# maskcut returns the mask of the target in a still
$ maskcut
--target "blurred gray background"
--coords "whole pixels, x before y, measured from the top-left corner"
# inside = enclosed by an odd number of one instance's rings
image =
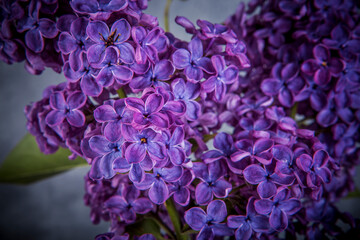
[[[0,240],[17,239],[38,240],[93,239],[96,235],[107,231],[108,223],[102,223],[98,225],[92,225],[89,216],[90,210],[83,204],[84,184],[83,179],[89,168],[79,168],[28,186],[20,186],[0,184]],[[66,80],[61,74],[57,74],[51,70],[47,70],[39,76],[34,76],[27,73],[22,63],[10,65],[0,62],[0,110],[1,114],[0,135],[0,163],[17,143],[26,133],[26,123],[23,111],[24,107],[31,102],[40,100],[43,89],[49,85],[57,84]],[[190,38],[181,27],[177,26],[173,19],[178,15],[187,17],[195,23],[197,19],[204,19],[216,23],[222,23],[229,15],[234,13],[240,0],[226,0],[222,1],[214,0],[173,0],[170,10],[170,31],[177,37],[184,40],[189,40]],[[147,13],[158,17],[161,26],[164,27],[164,8],[167,0],[150,0]],[[341,209],[352,213],[360,217],[360,207],[357,199],[345,199],[340,204]]]
[[[83,179],[89,168],[79,168],[36,183],[28,186],[21,186],[0,184],[0,240],[16,239],[39,240],[93,239],[98,234],[107,232],[108,224],[103,222],[98,225],[93,225],[89,217],[90,209],[83,204],[84,184]],[[23,111],[24,107],[31,102],[41,100],[43,90],[48,86],[56,84],[66,80],[62,75],[49,70],[38,76],[34,76],[27,73],[24,68],[24,63],[10,65],[0,62],[0,110],[1,114],[0,135],[0,164],[11,150],[26,133],[26,123]],[[181,27],[177,26],[174,20],[176,16],[185,16],[195,23],[197,19],[204,19],[216,23],[220,23],[225,20],[227,16],[234,13],[240,0],[227,0],[223,1],[213,0],[173,0],[170,10],[170,31],[177,37],[184,40],[189,40],[190,38]],[[158,17],[160,25],[164,28],[164,11],[166,0],[150,0],[147,13]]]

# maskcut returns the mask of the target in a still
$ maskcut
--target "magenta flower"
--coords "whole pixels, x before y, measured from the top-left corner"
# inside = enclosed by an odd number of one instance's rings
[[[183,206],[187,206],[189,204],[190,198],[190,191],[189,187],[192,182],[194,179],[194,175],[191,170],[185,169],[184,168],[184,172],[182,176],[179,180],[175,182],[171,182],[169,186],[168,184],[169,193],[170,197],[172,195],[175,201],[179,204]]]

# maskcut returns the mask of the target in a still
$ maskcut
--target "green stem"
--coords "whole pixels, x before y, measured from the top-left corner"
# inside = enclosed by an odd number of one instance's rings
[[[178,212],[175,207],[175,205],[172,199],[170,197],[165,203],[166,208],[169,215],[172,223],[174,227],[176,235],[176,239],[178,240],[182,240],[186,239],[186,237],[182,235],[181,227],[181,223]]]
[[[164,11],[164,19],[165,31],[168,32],[170,31],[169,26],[169,11],[172,1],[173,0],[167,0],[166,5]]]
[[[155,221],[160,227],[164,229],[166,233],[170,236],[171,239],[175,239],[175,236],[172,230],[162,221],[160,217],[156,214],[151,213],[148,217]]]
[[[126,98],[127,96],[124,90],[122,89],[124,88],[121,88],[117,90],[117,92],[119,96],[120,99]]]
[[[298,102],[297,101],[291,109],[290,117],[295,120],[295,118],[297,111],[298,106]]]

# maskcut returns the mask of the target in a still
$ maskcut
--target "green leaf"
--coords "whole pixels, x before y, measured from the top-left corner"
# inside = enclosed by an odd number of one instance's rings
[[[157,239],[164,239],[160,232],[160,228],[158,224],[151,218],[144,218],[144,219],[137,222],[133,224],[127,225],[125,229],[125,232],[129,233],[132,238],[135,236],[140,236],[147,233],[151,233]]]
[[[60,148],[55,154],[46,155],[40,151],[33,135],[27,134],[10,153],[6,158],[0,168],[0,183],[28,184],[40,180],[44,179],[79,166],[84,166],[89,164],[85,160],[79,157],[74,160],[69,160],[68,157],[71,153],[68,149]]]
[[[181,230],[181,223],[180,219],[179,214],[172,199],[170,197],[165,203],[165,205],[174,228],[175,229],[176,237],[178,240],[182,240],[186,239],[186,236],[183,236]]]
[[[347,198],[360,198],[360,191],[357,187],[354,191],[349,193],[346,197]]]

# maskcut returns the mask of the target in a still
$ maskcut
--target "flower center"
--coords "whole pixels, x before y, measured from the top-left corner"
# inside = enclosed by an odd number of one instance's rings
[[[147,139],[143,137],[144,138],[139,139],[142,141],[140,142],[144,144],[147,143]]]
[[[115,29],[115,31],[110,34],[106,40],[105,37],[101,34],[103,33],[99,33],[100,37],[101,40],[105,43],[106,47],[114,45],[115,42],[117,41],[121,34],[117,34],[117,29]]]

